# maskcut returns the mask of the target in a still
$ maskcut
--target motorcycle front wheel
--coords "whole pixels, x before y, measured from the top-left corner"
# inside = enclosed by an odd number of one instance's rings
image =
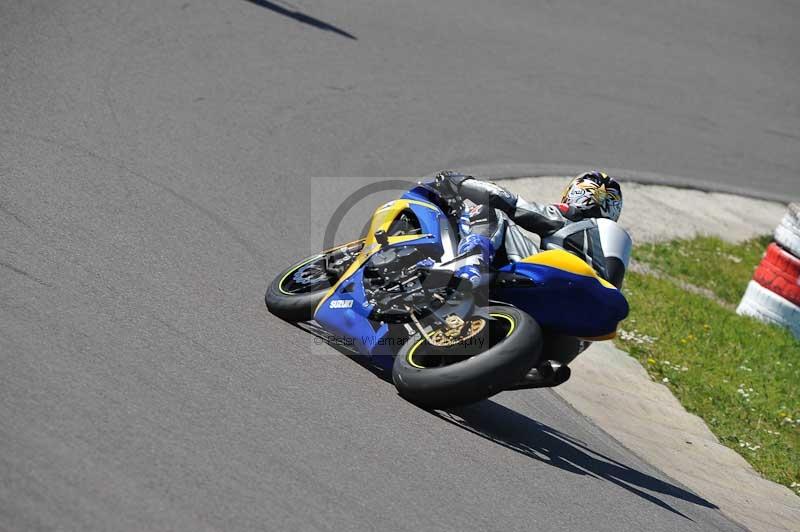
[[[524,377],[528,371],[538,363],[542,348],[542,332],[536,321],[527,314],[513,307],[500,305],[484,307],[488,318],[479,334],[453,345],[437,347],[419,333],[412,335],[396,356],[393,367],[392,377],[399,394],[406,399],[425,408],[444,408],[472,403],[491,397]]]
[[[312,319],[316,308],[327,292],[338,280],[340,275],[363,246],[363,239],[339,246],[308,258],[280,273],[269,286],[265,295],[265,303],[270,312],[282,319],[291,322],[308,321]],[[339,269],[338,275],[332,268]]]

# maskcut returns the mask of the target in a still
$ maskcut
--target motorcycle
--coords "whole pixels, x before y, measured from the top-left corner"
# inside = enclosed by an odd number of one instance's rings
[[[468,281],[454,276],[454,272],[471,254],[457,255],[459,219],[464,208],[461,199],[442,193],[435,183],[419,183],[396,200],[381,205],[372,216],[367,234],[361,239],[329,249],[304,260],[278,275],[264,296],[269,312],[289,322],[315,321],[329,336],[343,342],[390,374],[401,397],[426,408],[442,408],[476,402],[503,391],[557,386],[569,378],[569,363],[593,341],[614,338],[618,323],[628,315],[628,304],[620,289],[630,255],[631,239],[625,230],[609,219],[589,219],[570,224],[541,241],[541,252],[491,270],[484,289],[474,289]]]

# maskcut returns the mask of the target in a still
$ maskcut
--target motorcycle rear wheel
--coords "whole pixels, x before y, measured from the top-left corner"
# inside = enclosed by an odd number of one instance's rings
[[[491,319],[480,336],[449,347],[433,347],[419,332],[411,336],[395,358],[392,374],[393,381],[400,395],[411,402],[426,408],[444,408],[477,402],[497,394],[524,377],[527,372],[538,363],[542,349],[542,331],[534,319],[527,314],[513,307],[499,305],[485,308]]]

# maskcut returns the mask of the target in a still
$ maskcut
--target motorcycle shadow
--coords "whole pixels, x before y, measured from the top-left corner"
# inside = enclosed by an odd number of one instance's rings
[[[648,492],[665,495],[711,509],[719,509],[716,505],[685,489],[630,467],[591,449],[581,442],[543,423],[539,422],[491,400],[486,400],[473,405],[429,412],[445,421],[515,452],[574,474],[587,475],[610,482],[658,506],[689,520],[693,520],[663,500]]]
[[[453,425],[515,452],[574,474],[587,475],[610,482],[662,508],[693,522],[693,520],[663,500],[648,492],[664,495],[710,509],[719,509],[716,505],[683,488],[632,468],[594,450],[572,437],[491,400],[484,400],[476,404],[444,410],[423,410]],[[343,345],[327,344],[385,381],[391,383],[391,372],[371,364],[370,359]],[[302,330],[318,337],[324,337],[325,331],[314,322],[294,324]]]

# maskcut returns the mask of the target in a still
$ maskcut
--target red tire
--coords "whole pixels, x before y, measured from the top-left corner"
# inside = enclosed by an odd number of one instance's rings
[[[800,260],[789,253],[774,243],[771,243],[768,247],[765,255],[755,272],[753,278],[757,283],[794,304],[800,306]]]
[[[762,262],[767,262],[783,272],[794,280],[800,277],[800,259],[781,247],[776,243],[772,242],[768,247]]]

